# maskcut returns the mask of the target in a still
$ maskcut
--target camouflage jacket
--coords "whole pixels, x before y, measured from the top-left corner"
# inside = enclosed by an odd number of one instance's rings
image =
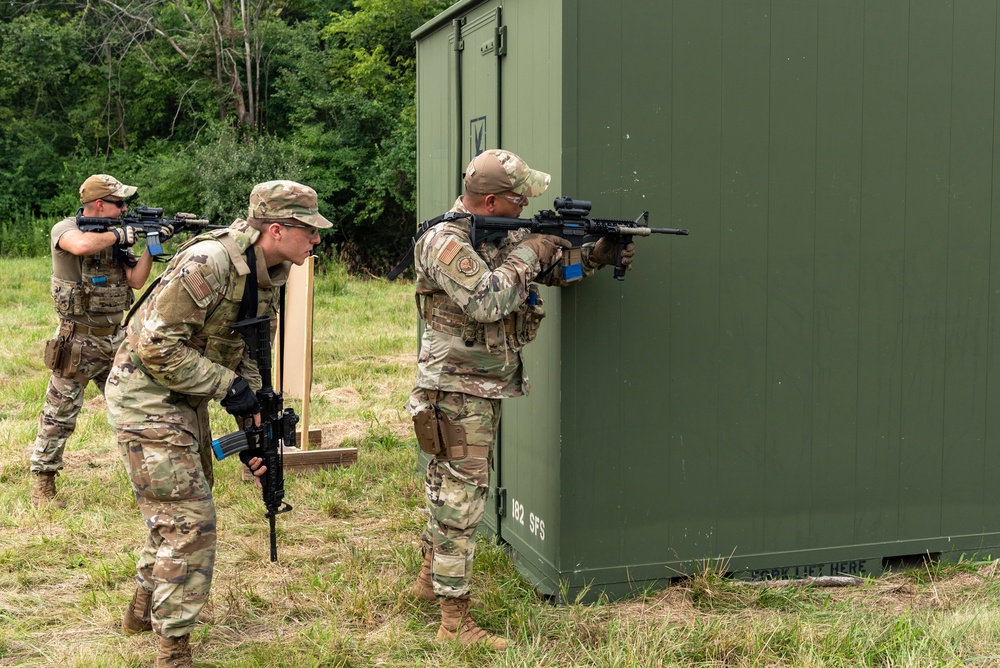
[[[176,422],[186,420],[185,411],[176,411],[179,403],[194,407],[210,399],[221,400],[236,374],[244,376],[253,387],[260,388],[260,378],[255,362],[249,359],[242,336],[231,328],[237,317],[249,269],[243,254],[260,235],[242,220],[237,220],[230,227],[195,237],[178,251],[147,298],[140,303],[126,329],[126,337],[119,351],[108,384],[107,399],[112,421],[121,427],[144,422]],[[257,315],[274,315],[276,291],[287,279],[290,266],[286,262],[267,270],[261,251],[257,251],[258,297]]]
[[[418,241],[414,250],[417,307],[425,323],[418,360],[417,387],[465,393],[487,398],[517,397],[527,394],[529,387],[520,351],[535,335],[544,312],[535,287],[530,285],[542,269],[533,250],[517,245],[528,233],[526,229],[512,232],[498,243],[486,242],[474,249],[470,237],[470,224],[462,218],[433,226]],[[551,285],[563,285],[558,266],[542,282]],[[450,211],[469,214],[460,197]],[[584,262],[584,274],[591,274],[594,269]],[[537,304],[529,304],[529,296],[536,294]]]

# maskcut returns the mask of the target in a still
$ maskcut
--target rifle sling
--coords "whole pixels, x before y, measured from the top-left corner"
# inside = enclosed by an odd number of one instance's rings
[[[396,265],[387,275],[388,280],[393,280],[414,263],[414,257],[415,245],[423,235],[433,227],[443,222],[449,222],[461,218],[466,218],[471,216],[471,214],[460,213],[456,212],[448,212],[442,215],[421,223],[418,227],[418,232],[416,236],[412,238],[411,245],[408,249],[400,258]]]
[[[249,318],[253,318],[257,316],[258,304],[258,281],[256,265],[256,256],[253,244],[246,249],[246,259],[250,270],[247,275],[244,290],[235,324],[238,324]]]

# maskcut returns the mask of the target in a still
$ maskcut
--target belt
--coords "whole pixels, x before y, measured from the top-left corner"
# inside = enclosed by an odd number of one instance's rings
[[[120,325],[104,327],[91,327],[79,323],[73,322],[72,325],[72,334],[82,334],[96,336],[108,336],[116,334],[121,329]]]

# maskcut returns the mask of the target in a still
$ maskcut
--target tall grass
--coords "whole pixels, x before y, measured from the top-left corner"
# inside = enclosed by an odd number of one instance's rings
[[[927,567],[865,582],[861,587],[842,589],[763,589],[727,579],[710,563],[697,576],[622,602],[554,607],[538,599],[498,546],[481,539],[474,582],[477,618],[484,627],[513,639],[514,647],[504,652],[436,644],[437,610],[407,594],[420,562],[418,536],[424,520],[422,490],[408,418],[400,409],[414,377],[415,318],[410,285],[349,278],[335,267],[323,267],[316,290],[315,379],[311,405],[312,424],[322,426],[325,447],[356,446],[360,452],[356,466],[288,474],[287,495],[295,510],[278,518],[279,564],[269,564],[265,521],[257,490],[242,480],[239,462],[217,463],[215,492],[219,514],[219,555],[212,597],[213,622],[198,627],[194,637],[196,665],[240,668],[360,666],[511,667],[574,666],[1000,666],[1000,586],[994,562]],[[28,460],[47,378],[39,353],[56,324],[47,296],[47,259],[4,259],[0,276],[0,424],[0,666],[150,666],[156,648],[152,636],[126,637],[119,632],[120,613],[131,594],[136,551],[145,533],[97,391],[91,386],[76,433],[69,443],[59,496],[65,507],[34,510],[28,500]],[[229,417],[215,407],[211,419],[218,434],[231,430]]]

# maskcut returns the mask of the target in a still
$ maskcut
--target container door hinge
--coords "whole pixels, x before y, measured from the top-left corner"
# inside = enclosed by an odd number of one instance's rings
[[[496,508],[496,513],[498,517],[504,517],[506,514],[506,504],[507,492],[506,488],[498,487],[495,492]]]
[[[496,28],[495,41],[495,54],[498,58],[507,54],[507,25],[501,25]]]

